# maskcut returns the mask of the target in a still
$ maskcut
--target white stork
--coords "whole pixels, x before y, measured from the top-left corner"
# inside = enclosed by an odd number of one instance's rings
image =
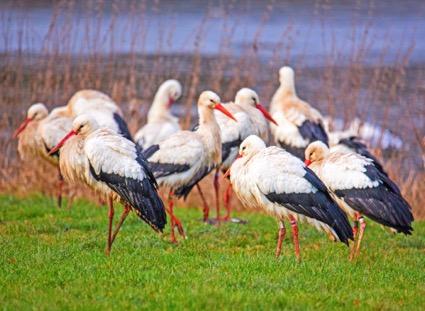
[[[323,123],[323,117],[317,110],[313,108],[306,102],[298,98],[295,88],[294,76],[294,72],[292,68],[285,66],[279,70],[280,85],[273,97],[271,103],[271,111],[273,118],[277,121],[278,125],[271,125],[271,130],[277,144],[292,154],[303,160],[304,158],[304,151],[310,142],[318,140],[322,141],[327,145],[328,139]]]
[[[130,210],[134,211],[138,216],[156,231],[162,232],[166,222],[166,217],[163,203],[158,195],[156,181],[149,169],[146,161],[137,145],[108,128],[100,128],[95,119],[91,115],[83,114],[73,121],[72,130],[50,151],[53,153],[60,149],[60,167],[65,179],[71,182],[83,182],[93,189],[109,197],[109,210],[108,215],[109,219],[106,254],[110,254],[112,244]],[[120,200],[125,206],[121,218],[112,234],[112,228],[114,213],[113,200]]]
[[[407,202],[402,196],[397,186],[390,178],[374,165],[372,160],[351,152],[330,151],[326,145],[320,142],[314,142],[308,146],[305,152],[306,163],[323,181],[331,191],[341,208],[355,221],[354,230],[356,242],[352,249],[350,256],[351,259],[358,256],[366,224],[362,216],[363,215],[383,225],[391,228],[397,232],[401,232],[405,234],[411,234],[412,230],[411,224],[414,219],[411,212],[411,208]]]
[[[128,129],[128,127],[123,117],[123,113],[114,101],[107,95],[99,91],[87,89],[89,90],[80,90],[73,95],[66,105],[69,116],[74,118],[82,114],[91,114],[101,128],[108,128],[132,141],[132,137]]]
[[[33,105],[28,109],[26,118],[16,131],[13,136],[18,138],[18,151],[22,160],[28,160],[36,157],[40,157],[48,162],[57,168],[59,177],[58,186],[58,194],[57,203],[60,208],[62,204],[62,195],[63,179],[59,169],[59,153],[49,154],[50,151],[71,128],[72,124],[72,119],[66,116],[63,109],[57,108],[53,109],[49,115],[46,105],[38,103]]]
[[[216,171],[214,178],[214,185],[216,197],[217,221],[220,222],[219,211],[219,170],[226,172],[237,157],[239,146],[244,139],[251,135],[259,135],[263,140],[267,141],[269,133],[268,121],[278,125],[260,102],[258,94],[254,90],[247,88],[242,88],[236,93],[235,101],[224,105],[234,116],[238,122],[237,123],[216,111],[215,115],[221,131],[222,143],[222,164]],[[231,213],[230,202],[232,190],[230,182],[225,192],[224,203],[226,210],[226,216],[221,220],[228,221]]]
[[[147,117],[147,122],[135,135],[135,141],[144,149],[159,143],[171,135],[180,130],[179,119],[171,114],[170,109],[174,102],[180,98],[182,94],[182,88],[180,82],[172,79],[166,81],[161,84],[155,96]]]
[[[200,96],[198,101],[199,127],[194,131],[179,131],[160,143],[152,146],[145,151],[145,155],[148,160],[151,169],[154,175],[157,179],[159,185],[170,188],[169,203],[169,211],[171,218],[171,242],[177,242],[173,231],[176,225],[180,233],[184,236],[183,228],[180,221],[174,216],[173,209],[173,197],[186,197],[194,186],[204,177],[221,163],[221,136],[219,127],[213,110],[215,109],[220,111],[229,117],[234,119],[233,115],[221,104],[219,96],[213,92],[209,91],[204,91]]]
[[[353,238],[351,227],[346,216],[331,197],[325,186],[316,175],[300,160],[284,150],[277,147],[266,147],[265,143],[257,136],[251,134],[240,146],[239,157],[232,165],[230,169],[230,179],[235,192],[245,206],[253,208],[259,207],[278,218],[279,224],[279,237],[276,249],[276,256],[280,256],[282,243],[286,232],[283,219],[288,218],[291,224],[296,258],[300,259],[297,221],[306,221],[320,230],[324,231],[331,237],[348,245],[349,240]]]

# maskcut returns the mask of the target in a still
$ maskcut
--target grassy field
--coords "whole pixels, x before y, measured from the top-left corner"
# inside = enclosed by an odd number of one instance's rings
[[[157,235],[133,215],[125,223],[109,258],[104,255],[107,216],[107,211],[84,201],[77,202],[71,210],[55,208],[52,200],[39,196],[22,199],[10,196],[0,196],[0,308],[5,310],[40,309],[182,309],[323,309],[358,308],[399,310],[400,308],[414,310],[425,309],[425,223],[416,221],[414,235],[410,237],[391,235],[369,222],[361,258],[355,264],[348,261],[348,249],[343,245],[332,243],[322,234],[305,225],[300,226],[300,239],[303,260],[299,265],[295,262],[292,245],[287,236],[282,256],[278,261],[274,257],[277,224],[273,218],[256,213],[243,213],[238,215],[250,222],[246,225],[227,224],[217,228],[199,222],[201,213],[194,209],[178,209],[190,238],[175,246],[168,242],[168,229],[162,237]]]

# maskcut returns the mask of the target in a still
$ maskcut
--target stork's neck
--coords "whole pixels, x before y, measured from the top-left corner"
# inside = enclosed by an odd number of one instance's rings
[[[175,121],[178,119],[175,117],[170,113],[168,105],[169,105],[169,98],[167,90],[165,89],[160,88],[155,95],[153,102],[150,109],[148,113],[148,123],[162,121]]]
[[[284,105],[286,101],[286,99],[291,98],[297,98],[297,96],[295,88],[294,81],[284,81],[279,87],[273,96],[270,108],[271,112],[273,113]]]
[[[219,164],[221,161],[221,134],[220,129],[215,117],[214,112],[212,109],[202,106],[198,106],[199,118],[199,127],[197,131],[200,135],[209,152],[211,153],[211,157],[215,164]]]

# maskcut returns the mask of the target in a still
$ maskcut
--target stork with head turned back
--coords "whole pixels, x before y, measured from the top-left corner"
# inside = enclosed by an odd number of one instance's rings
[[[49,154],[50,151],[71,128],[72,124],[72,119],[65,114],[63,109],[59,108],[53,109],[49,115],[46,105],[38,103],[33,105],[28,109],[26,118],[16,131],[13,136],[18,139],[18,151],[21,159],[26,161],[35,157],[40,157],[49,163],[58,168],[58,192],[57,203],[60,208],[62,204],[62,195],[63,179],[59,169],[59,153]]]
[[[109,220],[106,253],[109,255],[113,242],[128,214],[132,209],[144,221],[156,231],[162,232],[166,222],[166,218],[164,206],[157,192],[157,185],[154,177],[149,169],[146,161],[137,145],[108,128],[100,128],[96,120],[91,115],[83,114],[73,121],[72,130],[52,149],[51,154],[61,149],[60,167],[65,179],[71,182],[82,182],[96,191],[101,193],[109,198],[109,207],[108,216]],[[114,213],[113,200],[120,200],[126,206],[113,233],[112,228]]]
[[[198,101],[199,127],[194,131],[179,131],[160,143],[145,150],[144,154],[148,160],[151,169],[154,175],[157,179],[159,185],[170,188],[169,201],[169,212],[171,219],[171,238],[172,242],[176,242],[174,229],[177,225],[180,234],[184,236],[183,228],[180,221],[175,217],[173,207],[174,209],[173,197],[186,197],[194,186],[210,172],[220,165],[222,156],[221,147],[221,138],[220,129],[217,123],[214,113],[214,109],[219,110],[230,118],[234,119],[233,115],[221,104],[219,96],[213,92],[209,91],[204,91],[200,96]]]
[[[135,135],[135,141],[144,149],[159,143],[181,129],[177,118],[171,114],[170,109],[174,102],[180,98],[182,94],[182,88],[180,83],[176,80],[171,79],[162,83],[155,96],[147,117],[147,122]]]
[[[268,122],[277,124],[263,105],[261,105],[258,94],[254,90],[247,88],[242,88],[236,93],[235,101],[224,105],[234,116],[238,122],[233,121],[216,111],[215,115],[221,131],[222,143],[222,162],[220,168],[217,168],[214,178],[214,185],[216,197],[217,219],[218,223],[222,220],[227,221],[230,219],[231,211],[230,201],[232,188],[230,182],[225,192],[224,203],[226,214],[224,218],[220,220],[219,205],[220,207],[219,192],[219,170],[226,172],[238,155],[239,144],[250,135],[259,135],[263,140],[268,141],[269,130],[268,126]]]
[[[313,108],[306,102],[298,98],[295,88],[294,74],[294,70],[288,66],[284,66],[279,71],[279,75],[280,85],[273,97],[271,103],[271,111],[273,118],[277,121],[278,125],[271,125],[271,130],[275,140],[276,144],[292,154],[303,160],[304,158],[304,151],[308,144],[314,141],[318,140],[328,144],[328,137],[323,124],[323,117],[317,110]]]
[[[341,208],[355,221],[354,230],[356,242],[351,251],[350,258],[352,259],[359,254],[361,242],[363,237],[366,225],[362,215],[364,215],[373,220],[398,232],[410,235],[413,230],[411,226],[414,219],[411,212],[411,208],[407,202],[402,196],[397,186],[389,177],[373,164],[373,161],[356,153],[335,151],[330,150],[326,145],[321,142],[314,142],[308,146],[305,152],[305,163],[314,171],[315,171],[331,191]]]
[[[283,239],[286,233],[284,219],[288,218],[291,224],[296,257],[300,259],[297,221],[305,221],[311,224],[321,231],[325,231],[329,236],[348,245],[349,240],[353,238],[351,227],[346,216],[331,197],[324,185],[312,170],[306,167],[302,161],[284,150],[277,147],[266,147],[265,143],[257,136],[251,134],[240,146],[239,157],[232,165],[229,172],[232,185],[236,194],[245,206],[253,208],[259,207],[278,218],[279,224],[279,236],[276,251],[276,256],[280,256]]]

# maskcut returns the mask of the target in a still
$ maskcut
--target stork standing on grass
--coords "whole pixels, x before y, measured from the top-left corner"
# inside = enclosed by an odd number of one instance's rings
[[[278,125],[271,125],[271,130],[275,140],[276,144],[292,154],[303,160],[304,158],[304,151],[308,144],[314,141],[318,140],[328,144],[328,137],[324,128],[322,115],[317,110],[313,108],[306,102],[298,98],[295,88],[294,73],[292,68],[286,66],[279,69],[279,75],[280,85],[273,97],[271,103],[271,111],[273,118],[277,121]]]
[[[63,179],[59,167],[59,153],[48,154],[50,151],[71,128],[72,124],[72,119],[66,116],[63,109],[57,108],[53,109],[49,115],[46,105],[38,103],[31,106],[28,110],[26,118],[16,131],[13,136],[18,139],[18,151],[22,160],[28,160],[36,157],[40,157],[58,169],[58,192],[57,203],[60,208],[62,204],[62,197]]]
[[[279,232],[276,250],[276,257],[280,256],[283,239],[286,233],[284,219],[288,218],[291,224],[296,258],[300,259],[297,221],[305,221],[311,224],[321,231],[325,231],[329,236],[348,245],[349,240],[353,238],[351,227],[346,216],[334,201],[323,184],[313,171],[306,167],[302,161],[283,150],[277,147],[266,147],[265,143],[257,136],[251,135],[240,144],[239,157],[232,165],[229,172],[232,185],[236,194],[244,205],[252,208],[259,207],[278,218],[279,224]]]
[[[329,188],[340,206],[350,217],[354,219],[355,224],[353,230],[355,234],[356,242],[352,249],[350,256],[351,259],[358,256],[366,225],[362,215],[364,215],[373,220],[398,232],[410,235],[413,230],[411,226],[414,219],[411,212],[411,208],[407,202],[402,196],[399,189],[393,181],[373,164],[373,161],[357,154],[329,150],[327,146],[320,142],[314,142],[308,146],[305,152],[306,163],[323,181]]]
[[[182,94],[182,88],[180,83],[176,80],[171,79],[163,82],[156,93],[150,109],[148,113],[147,122],[135,135],[135,141],[144,149],[161,142],[176,132],[180,130],[180,126],[177,118],[170,113],[170,109],[174,102],[180,98]]]
[[[149,162],[150,167],[154,175],[157,179],[159,185],[170,188],[169,199],[169,212],[171,219],[171,241],[176,242],[174,231],[176,226],[182,236],[185,236],[181,222],[175,217],[173,207],[174,209],[173,197],[186,197],[194,186],[204,177],[221,163],[222,154],[221,149],[221,134],[213,109],[219,110],[230,118],[234,119],[234,117],[220,102],[219,96],[213,92],[209,91],[204,91],[200,96],[198,101],[199,127],[194,131],[179,131],[160,143],[147,148],[144,153]]]
[[[239,146],[244,139],[253,134],[259,136],[267,142],[269,133],[268,121],[277,124],[265,108],[261,104],[258,95],[254,90],[247,88],[242,88],[236,93],[235,101],[224,105],[235,117],[238,122],[235,122],[216,111],[215,115],[221,131],[222,143],[222,162],[221,167],[217,169],[214,178],[214,187],[216,196],[217,216],[217,222],[221,221],[219,213],[219,169],[225,172],[229,169],[231,165],[238,155]],[[232,191],[230,182],[226,189],[224,199],[224,204],[226,211],[226,215],[222,220],[227,221],[230,219],[231,211],[230,203]]]
[[[157,192],[157,185],[154,177],[148,167],[147,163],[140,150],[134,143],[108,128],[100,128],[96,121],[92,116],[86,114],[78,117],[74,120],[71,131],[51,150],[52,154],[60,149],[60,167],[65,179],[71,182],[83,182],[96,191],[109,197],[108,228],[106,255],[110,254],[112,245],[124,221],[131,210],[156,231],[162,232],[166,222],[166,218],[164,206]],[[114,213],[113,200],[122,202],[125,207],[120,219],[113,233],[112,228]]]
[[[132,141],[132,137],[129,131],[121,110],[113,100],[107,95],[99,91],[87,89],[88,90],[81,90],[75,93],[68,102],[66,106],[68,114],[70,117],[74,118],[82,114],[91,114],[101,128],[108,128],[128,139]]]

